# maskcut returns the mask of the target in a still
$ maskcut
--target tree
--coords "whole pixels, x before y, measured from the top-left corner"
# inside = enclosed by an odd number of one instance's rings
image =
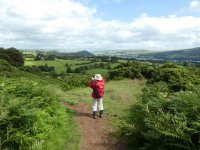
[[[18,50],[14,48],[9,48],[8,50],[7,48],[7,53],[11,58],[12,60],[11,65],[18,67],[25,65],[24,64],[23,54]]]
[[[41,53],[38,53],[35,58],[35,60],[41,60],[45,59],[45,55]]]
[[[68,66],[66,72],[69,73],[73,73],[73,71],[70,66]]]
[[[65,63],[65,67],[68,67],[70,65],[67,63]]]
[[[1,48],[0,49],[0,59],[3,59],[7,61],[13,66],[19,67],[24,65],[24,63],[23,54],[18,50],[12,47],[7,49]]]
[[[111,62],[118,62],[118,58],[116,57],[111,57],[110,63]]]
[[[47,56],[45,60],[55,60],[55,56],[56,55],[51,54],[47,55]]]

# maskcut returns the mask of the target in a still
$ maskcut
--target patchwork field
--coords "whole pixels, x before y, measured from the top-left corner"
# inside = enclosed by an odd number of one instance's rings
[[[51,66],[55,67],[55,71],[58,73],[65,71],[64,72],[66,71],[66,64],[68,64],[70,66],[74,67],[78,65],[82,65],[84,63],[88,63],[89,61],[72,60],[56,59],[53,61],[43,61],[45,60],[39,61],[35,61],[31,59],[26,59],[25,62],[25,66],[38,66],[47,64],[50,68]]]

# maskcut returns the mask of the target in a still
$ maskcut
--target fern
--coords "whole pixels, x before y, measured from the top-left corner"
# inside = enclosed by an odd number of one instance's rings
[[[36,140],[31,144],[30,149],[31,150],[41,150],[43,148],[44,140]]]
[[[169,93],[167,97],[159,94],[165,91],[164,87],[159,89],[160,84],[163,86],[161,82],[159,83],[148,87],[143,91],[144,93],[142,99],[143,100],[134,106],[138,106],[131,110],[132,112],[130,118],[134,118],[126,122],[126,126],[124,126],[123,131],[124,135],[128,135],[128,142],[133,143],[137,146],[137,149],[159,149],[163,150],[167,149],[182,150],[196,150],[200,148],[200,94],[200,88],[197,87],[194,91],[183,91],[176,93]],[[134,125],[134,129],[128,128],[130,125]],[[139,135],[139,139],[134,137]]]
[[[63,128],[66,123],[65,121],[68,119],[65,112],[61,107],[56,97],[45,90],[41,87],[38,87],[35,82],[31,82],[24,80],[20,82],[5,82],[6,86],[3,90],[0,89],[1,94],[0,99],[0,132],[1,138],[0,145],[0,149],[20,149],[24,150],[35,149],[43,149],[43,147],[46,143],[52,130],[59,128]]]

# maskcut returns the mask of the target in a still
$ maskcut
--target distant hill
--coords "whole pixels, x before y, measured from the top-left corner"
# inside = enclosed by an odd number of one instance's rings
[[[60,57],[92,57],[95,55],[85,50],[84,51],[72,52],[66,53],[68,52],[63,52],[59,53],[57,52],[58,53],[53,55]]]
[[[52,55],[55,57],[60,57],[58,58],[63,57],[91,57],[95,56],[95,55],[85,50],[84,51],[72,52],[61,52],[53,50],[21,50],[21,51],[25,57],[34,57],[39,54],[41,54],[45,56]]]
[[[98,51],[94,51],[94,54],[97,56],[111,56],[125,58],[134,58],[138,56],[140,54],[146,54],[152,52],[152,51],[140,49],[136,49],[138,50],[112,50]]]
[[[154,59],[172,60],[177,60],[194,61],[200,61],[200,47],[196,47],[196,48],[187,49],[179,50],[169,51],[153,53],[145,54],[141,54],[137,56],[137,58]]]
[[[91,57],[95,56],[95,55],[87,51],[78,51],[80,52],[68,53],[63,53],[68,55],[71,56],[84,57]]]

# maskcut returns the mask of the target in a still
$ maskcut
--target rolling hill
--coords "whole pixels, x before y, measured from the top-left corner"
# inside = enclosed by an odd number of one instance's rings
[[[72,53],[62,53],[62,54],[70,56],[79,57],[92,57],[95,55],[85,50],[82,51],[80,51]]]
[[[138,58],[151,59],[155,59],[172,60],[189,61],[200,61],[200,47],[195,47],[197,48],[185,49],[181,50],[177,50],[161,52],[145,54],[141,54],[136,57]]]
[[[52,55],[56,57],[92,57],[95,55],[91,53],[86,50],[74,52],[61,52],[54,50],[20,50],[23,54],[25,56],[30,57],[31,54],[31,57],[35,57],[37,54],[41,54],[46,56],[48,55]]]
[[[138,50],[113,50],[97,51],[92,52],[97,56],[111,56],[123,58],[134,58],[138,56],[140,54],[146,54],[152,52],[152,51],[140,49],[136,49]]]

